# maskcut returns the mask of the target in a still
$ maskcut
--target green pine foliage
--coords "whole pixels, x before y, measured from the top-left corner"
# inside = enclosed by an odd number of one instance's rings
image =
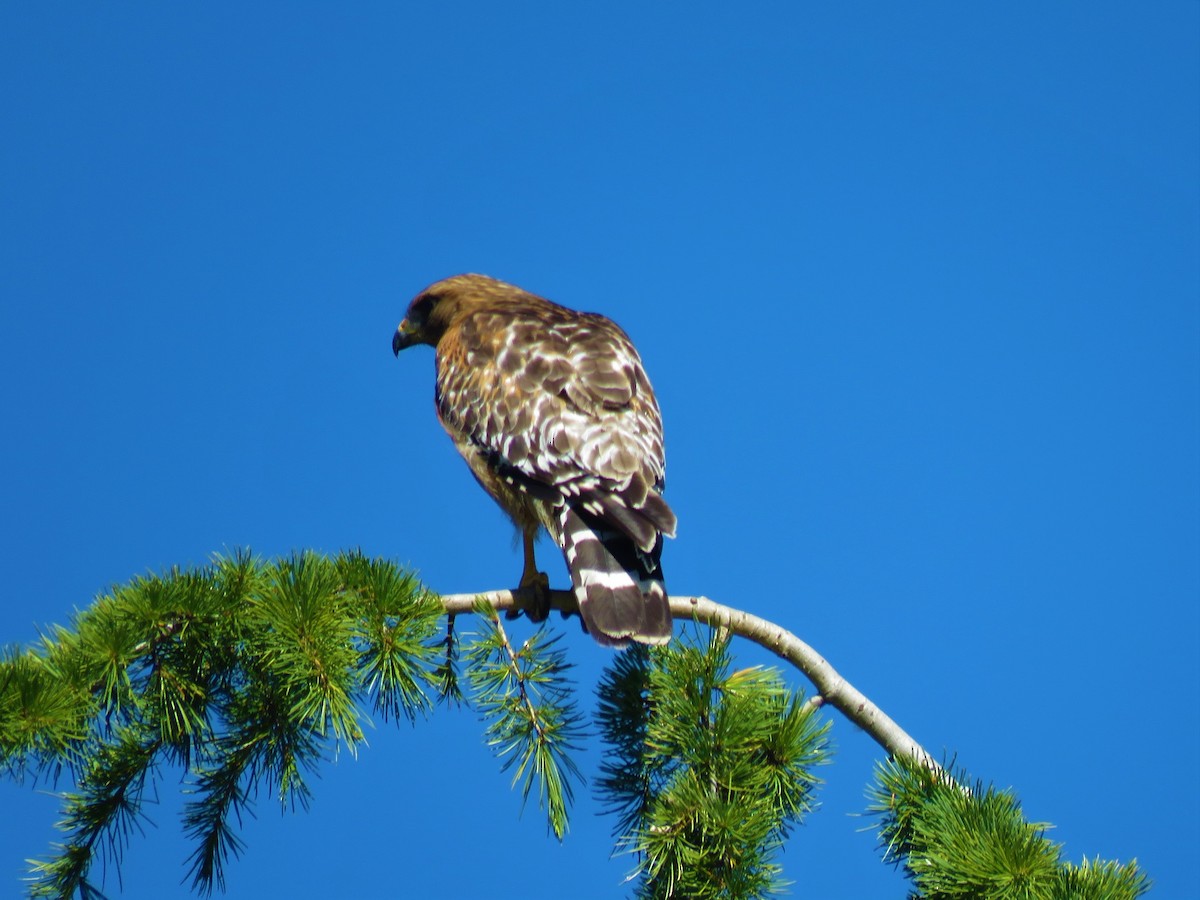
[[[309,774],[333,753],[356,751],[369,717],[414,723],[438,704],[473,706],[485,723],[484,735],[525,800],[535,793],[553,834],[564,838],[574,789],[583,779],[572,757],[588,736],[572,691],[567,658],[552,630],[539,628],[520,647],[513,644],[492,606],[477,606],[478,634],[462,640],[438,599],[396,564],[350,552],[332,558],[308,552],[272,561],[237,552],[194,570],[173,570],[118,586],[25,650],[0,651],[0,762],[11,777],[64,778],[73,788],[63,793],[62,842],[33,868],[30,894],[44,897],[102,896],[90,879],[97,860],[119,865],[142,820],[142,807],[166,772],[181,775],[187,797],[181,826],[193,845],[189,863],[193,887],[202,894],[224,886],[227,861],[243,851],[237,825],[257,796],[269,796],[286,808],[307,805]],[[828,721],[772,667],[734,669],[727,632],[695,630],[663,648],[635,647],[615,656],[599,687],[596,718],[606,749],[595,788],[614,816],[617,847],[637,859],[630,881],[638,898],[753,898],[784,890],[779,851],[788,832],[815,808],[816,766],[829,761]],[[885,858],[903,868],[918,898],[1136,898],[1150,885],[1135,863],[1065,862],[1041,825],[1026,823],[1011,793],[967,784],[964,777],[897,760],[881,766],[872,796]]]
[[[562,841],[568,826],[568,809],[573,797],[572,782],[584,781],[570,754],[585,734],[566,674],[571,667],[560,647],[555,646],[561,634],[554,636],[544,628],[538,629],[518,648],[513,647],[493,607],[482,602],[475,609],[486,630],[466,651],[472,703],[488,723],[485,736],[506,769],[514,769],[513,786],[519,785],[525,801],[536,783],[539,791],[539,807],[547,813],[549,829]]]
[[[635,872],[637,896],[645,898],[753,898],[780,891],[784,885],[776,856],[786,834],[814,807],[814,791],[819,781],[812,769],[830,759],[827,728],[801,694],[788,689],[777,669],[754,667],[733,671],[727,638],[713,631],[706,642],[684,640],[662,648],[634,648],[617,657],[600,687],[598,720],[609,747],[597,788],[616,815],[618,844],[639,859]]]
[[[871,792],[871,812],[880,818],[879,832],[885,859],[901,867],[916,889],[911,897],[929,900],[1131,900],[1149,891],[1150,882],[1134,861],[1125,865],[1097,860],[1077,866],[1061,860],[1061,846],[1045,837],[1048,824],[1027,822],[1012,791],[970,782],[965,772],[935,771],[910,760],[893,760],[879,765]]]
[[[99,598],[67,627],[56,628],[28,652],[9,651],[0,663],[0,758],[12,774],[65,772],[78,787],[64,795],[65,813],[59,827],[66,835],[51,858],[35,863],[34,896],[90,895],[89,871],[98,857],[117,861],[139,819],[143,794],[165,765],[182,768],[190,788],[183,827],[196,846],[190,861],[194,886],[204,892],[224,885],[224,862],[242,849],[233,824],[261,788],[286,805],[307,802],[306,773],[339,746],[353,752],[362,737],[362,719],[368,709],[383,718],[415,719],[430,710],[426,687],[434,682],[441,648],[434,641],[442,606],[412,578],[390,563],[353,553],[332,558],[306,553],[269,563],[242,552],[200,569],[140,578]]]

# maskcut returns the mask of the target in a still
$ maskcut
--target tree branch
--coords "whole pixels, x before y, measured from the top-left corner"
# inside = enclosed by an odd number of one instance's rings
[[[829,704],[861,728],[892,756],[911,758],[936,771],[942,769],[929,753],[878,707],[844,678],[809,645],[787,630],[765,619],[702,597],[670,596],[671,613],[676,619],[698,621],[743,637],[771,651],[800,670],[820,692],[810,701],[818,705]],[[513,591],[507,590],[440,595],[441,604],[448,614],[470,613],[481,598],[498,610],[535,610],[538,598],[536,590],[526,588]],[[555,590],[550,592],[550,608],[559,610],[564,617],[579,612],[574,592]]]

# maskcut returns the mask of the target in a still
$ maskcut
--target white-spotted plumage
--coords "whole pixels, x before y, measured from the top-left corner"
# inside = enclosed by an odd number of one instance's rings
[[[396,351],[415,342],[435,345],[437,372],[435,396],[438,416],[481,484],[506,510],[525,536],[527,568],[522,583],[531,579],[532,536],[544,526],[563,550],[587,628],[600,643],[622,646],[631,640],[657,644],[670,639],[671,619],[659,563],[663,536],[673,536],[677,520],[662,497],[665,472],[662,425],[658,405],[635,348],[621,329],[603,316],[573,311],[486,276],[470,275],[449,278],[426,289],[413,301],[392,345]]]

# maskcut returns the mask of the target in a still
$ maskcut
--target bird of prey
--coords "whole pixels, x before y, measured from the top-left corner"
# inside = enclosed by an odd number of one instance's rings
[[[480,484],[506,512],[523,536],[524,566],[520,584],[546,594],[549,580],[535,567],[534,538],[544,527],[563,551],[585,628],[601,644],[620,648],[631,642],[662,644],[671,638],[672,622],[660,561],[664,536],[674,537],[677,518],[663,499],[665,464],[661,413],[638,353],[623,330],[605,316],[574,311],[499,280],[475,273],[449,277],[426,288],[413,299],[393,338],[393,353],[419,343],[435,347],[437,416]]]

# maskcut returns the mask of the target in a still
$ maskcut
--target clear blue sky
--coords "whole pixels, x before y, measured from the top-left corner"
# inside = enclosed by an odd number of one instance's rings
[[[681,528],[664,556],[669,588],[748,608],[798,632],[932,751],[952,753],[977,776],[1016,788],[1031,819],[1053,822],[1068,856],[1138,857],[1165,897],[1195,897],[1200,776],[1200,9],[1194,1],[1149,3],[865,4],[4,4],[0,9],[0,396],[3,400],[0,641],[24,643],[114,582],[244,545],[266,555],[354,547],[412,563],[438,591],[509,587],[521,569],[506,521],[477,487],[433,418],[431,356],[420,349],[393,360],[389,338],[409,298],[429,281],[480,270],[618,320],[638,342],[665,413],[669,491]],[[608,860],[610,823],[585,796],[561,847],[509,791],[471,713],[442,714],[414,728],[379,725],[356,761],[344,754],[321,769],[310,813],[282,816],[269,796],[243,830],[249,851],[231,867],[229,896],[616,897],[629,860]],[[824,898],[903,897],[903,880],[879,861],[859,813],[877,748],[837,716],[823,809],[790,839],[782,860],[800,895]],[[163,773],[149,831],[125,855],[123,897],[183,895],[177,772]],[[47,850],[58,805],[45,793],[0,784],[0,896],[17,894],[26,858]],[[588,693],[607,655],[573,627],[567,640]],[[555,584],[566,576],[552,547],[541,548]]]

